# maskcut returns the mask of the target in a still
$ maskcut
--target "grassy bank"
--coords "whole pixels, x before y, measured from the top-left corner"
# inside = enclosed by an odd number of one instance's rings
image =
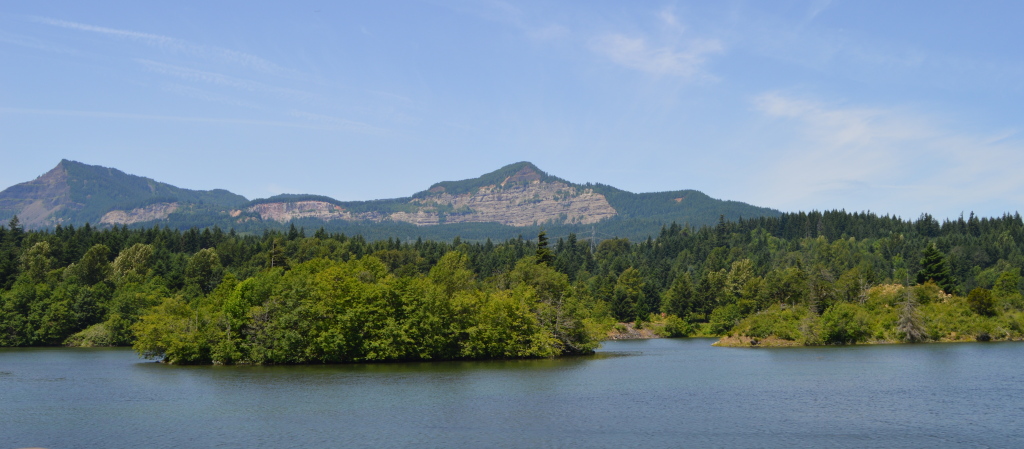
[[[993,297],[990,292],[978,289],[965,297],[945,294],[932,284],[910,287],[888,284],[874,287],[866,291],[859,302],[839,302],[825,306],[810,304],[793,305],[779,304],[741,319],[716,345],[723,346],[758,346],[762,347],[941,342],[989,341],[1009,341],[1024,340],[1024,313],[1019,310],[1020,297]],[[820,314],[815,311],[819,308],[824,309]]]

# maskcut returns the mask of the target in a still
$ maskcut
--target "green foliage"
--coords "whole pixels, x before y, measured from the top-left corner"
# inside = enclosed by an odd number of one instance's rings
[[[85,254],[79,262],[68,267],[70,274],[77,277],[79,281],[86,285],[94,285],[106,279],[110,273],[110,265],[109,260],[110,250],[106,245],[98,244],[91,247]]]
[[[991,291],[980,287],[972,290],[967,297],[967,302],[971,310],[978,315],[990,317],[996,315],[997,311],[995,302]]]
[[[612,301],[612,311],[616,318],[622,321],[632,321],[642,316],[646,316],[646,311],[639,310],[643,307],[644,302],[643,279],[641,273],[637,269],[630,267],[621,273],[618,278],[615,285]]]
[[[792,307],[780,305],[775,305],[765,310],[746,317],[735,326],[733,330],[735,334],[758,338],[776,337],[785,340],[800,341],[804,338],[800,329],[800,325],[808,315],[807,307]]]
[[[988,326],[985,318],[972,311],[967,298],[955,297],[945,302],[924,305],[920,308],[928,339],[938,341],[956,341],[961,340],[965,337],[987,332]]]
[[[413,198],[423,198],[442,192],[452,195],[470,193],[482,187],[494,185],[502,185],[508,178],[512,185],[527,183],[532,179],[548,182],[561,182],[570,184],[565,180],[549,175],[527,161],[507,165],[499,169],[476,178],[459,181],[447,181],[434,184],[426,191],[415,194]],[[525,171],[530,175],[526,179],[517,181],[513,176]],[[511,187],[509,183],[505,185]]]
[[[104,347],[117,345],[116,339],[105,321],[93,325],[68,337],[64,343],[67,346],[80,347]]]
[[[684,272],[676,277],[671,286],[662,296],[662,311],[668,314],[678,317],[684,317],[695,311],[694,296],[692,282],[689,273]]]
[[[709,320],[709,328],[711,332],[716,335],[724,335],[737,324],[744,315],[742,308],[739,304],[733,303],[715,308],[710,315]]]
[[[596,192],[604,195],[612,207],[624,218],[642,219],[651,222],[661,224],[677,221],[684,221],[696,226],[713,225],[721,218],[729,220],[738,220],[743,217],[756,217],[761,216],[772,217],[780,215],[777,210],[758,207],[735,201],[725,201],[714,199],[703,193],[695,190],[687,190],[651,193],[633,193],[602,184],[587,184],[581,187],[592,188]]]
[[[58,227],[52,231],[24,231],[17,222],[0,229],[0,345],[139,344],[139,332],[146,332],[145,351],[171,350],[170,360],[185,363],[309,363],[320,361],[409,360],[531,356],[590,352],[605,330],[621,319],[663,334],[674,328],[681,334],[771,338],[808,344],[916,340],[913,330],[924,330],[921,340],[1011,339],[1021,335],[1020,269],[1024,266],[1024,222],[1017,216],[939,224],[839,212],[813,212],[737,221],[720,220],[714,227],[664,226],[657,237],[634,242],[624,238],[606,239],[593,247],[572,234],[547,241],[553,260],[537,264],[539,243],[516,236],[504,241],[434,241],[404,237],[377,240],[318,230],[309,237],[299,222],[257,234],[207,229]],[[991,300],[947,295],[935,282],[906,286],[902,270],[922,272],[916,261],[932,246],[941,253],[959,292],[991,288]],[[544,227],[548,236],[563,228]],[[185,333],[172,339],[159,333]],[[667,312],[663,320],[651,312]]]
[[[177,202],[198,204],[201,209],[206,206],[222,209],[239,206],[247,201],[244,197],[219,189],[207,191],[198,191],[180,188],[143,177],[131,175],[112,168],[94,166],[63,159],[54,170],[62,172],[62,179],[67,185],[66,193],[69,202],[55,214],[55,218],[64,222],[79,224],[88,222],[97,223],[106,212],[115,209],[127,210],[162,202]],[[24,201],[34,201],[35,191],[30,188],[23,191],[5,191],[10,196],[0,203],[19,204]],[[10,209],[0,207],[0,217],[5,217],[14,212]]]
[[[111,279],[116,284],[121,285],[132,282],[139,283],[144,282],[149,278],[151,268],[150,264],[154,254],[154,250],[153,246],[140,243],[137,243],[132,246],[122,251],[114,260],[111,267]]]
[[[954,288],[953,280],[943,254],[938,249],[934,244],[930,244],[922,251],[921,268],[917,275],[917,283],[922,284],[928,281],[932,281],[939,285],[945,292],[952,293]]]
[[[1024,296],[1022,296],[1019,286],[1021,282],[1021,277],[1018,270],[1008,270],[1000,274],[993,287],[992,292],[994,299],[1001,309],[1008,310],[1017,310],[1024,309]]]
[[[548,246],[548,238],[545,232],[542,230],[538,235],[538,242],[536,252],[537,264],[543,264],[550,265],[554,262],[555,258],[554,254]]]
[[[188,304],[178,297],[165,300],[137,323],[135,348],[146,357],[161,357],[169,363],[326,363],[374,361],[542,357],[593,351],[597,339],[583,321],[587,313],[574,303],[566,276],[525,258],[512,273],[509,289],[485,290],[478,288],[465,266],[466,256],[454,250],[444,255],[427,277],[394,277],[380,260],[369,256],[344,262],[317,259],[299,264],[287,272],[271,271],[227,287],[225,280],[214,292]]]
[[[674,315],[668,315],[665,319],[664,329],[663,327],[664,336],[671,338],[687,337],[693,334],[695,331],[692,324]]]
[[[821,315],[820,326],[820,336],[825,344],[853,344],[864,341],[870,336],[870,329],[868,324],[869,316],[862,308],[854,304],[844,303],[839,303],[830,307]]]
[[[185,275],[187,279],[187,283],[196,287],[204,294],[210,293],[214,289],[221,278],[223,270],[219,257],[215,249],[207,248],[197,252],[189,259],[185,269]]]

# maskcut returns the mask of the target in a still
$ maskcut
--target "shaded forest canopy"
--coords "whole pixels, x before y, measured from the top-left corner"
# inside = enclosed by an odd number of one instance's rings
[[[955,339],[959,337],[1021,339],[1021,270],[1024,265],[1024,223],[1019,214],[990,218],[970,216],[941,222],[926,214],[915,220],[840,211],[813,212],[728,221],[698,228],[673,224],[643,241],[612,238],[596,242],[575,234],[477,241],[373,240],[293,226],[284,231],[268,230],[261,235],[242,235],[215,227],[203,229],[58,227],[47,231],[25,231],[14,218],[0,232],[0,346],[80,345],[134,345],[141,353],[179,363],[299,363],[476,358],[537,357],[590,352],[606,330],[621,320],[650,324],[666,335],[728,335],[744,342],[770,338],[812,344]]]

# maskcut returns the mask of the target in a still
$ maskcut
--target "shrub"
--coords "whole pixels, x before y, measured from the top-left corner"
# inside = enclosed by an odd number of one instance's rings
[[[990,317],[996,315],[996,306],[991,291],[983,288],[974,288],[968,295],[967,302],[971,310],[979,315]]]
[[[694,330],[692,325],[686,321],[673,315],[669,315],[665,320],[665,324],[663,330],[665,336],[673,338],[682,337],[687,337],[693,334]]]
[[[741,308],[736,304],[724,305],[713,310],[709,318],[710,332],[716,335],[723,335],[729,332],[739,321],[743,316]]]
[[[745,318],[738,323],[734,329],[735,334],[756,338],[765,338],[771,336],[786,340],[794,341],[801,340],[803,336],[799,329],[802,320],[807,314],[807,309],[803,307],[783,307],[778,304],[765,310]]]
[[[870,334],[867,312],[855,305],[848,303],[837,303],[829,308],[821,316],[820,325],[822,341],[827,344],[854,344],[860,341],[864,341]]]

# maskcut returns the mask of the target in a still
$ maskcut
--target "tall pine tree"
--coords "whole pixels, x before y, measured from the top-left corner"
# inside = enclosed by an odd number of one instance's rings
[[[922,251],[921,268],[917,275],[917,283],[922,284],[928,281],[934,281],[945,293],[952,293],[954,285],[950,270],[941,251],[932,242]]]
[[[536,252],[537,259],[537,263],[551,266],[555,258],[554,254],[548,246],[548,238],[545,231],[541,230],[538,235],[538,244]]]

